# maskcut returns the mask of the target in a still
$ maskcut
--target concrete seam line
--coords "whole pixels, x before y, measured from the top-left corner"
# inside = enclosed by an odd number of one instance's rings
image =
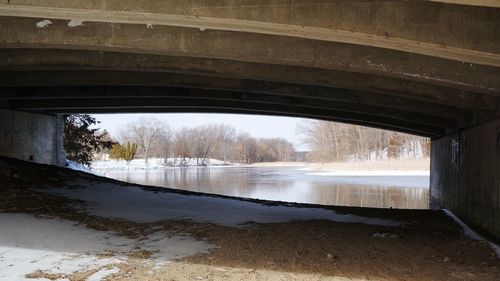
[[[405,52],[481,65],[500,67],[500,55],[498,54],[436,44],[396,38],[388,38],[384,36],[341,30],[335,30],[324,28],[292,25],[244,20],[228,19],[152,13],[96,10],[82,9],[35,7],[29,6],[5,4],[0,4],[0,16],[14,17],[45,18],[64,20],[72,20],[77,19],[83,21],[107,23],[132,24],[143,24],[149,27],[154,25],[193,28],[204,30],[209,29],[214,30],[240,32],[308,39],[313,40],[366,46]]]

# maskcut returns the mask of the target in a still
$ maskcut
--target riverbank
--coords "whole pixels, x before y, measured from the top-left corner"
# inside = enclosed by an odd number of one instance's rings
[[[254,167],[298,167],[299,169],[311,171],[314,175],[329,176],[375,176],[379,175],[388,176],[428,176],[430,173],[430,159],[403,159],[401,160],[387,160],[365,161],[341,162],[318,163],[298,162],[284,162],[262,163],[255,163],[248,166]]]
[[[194,159],[178,159],[170,158],[166,159],[162,158],[150,158],[147,163],[144,159],[135,159],[129,162],[122,160],[96,160],[92,162],[92,169],[97,171],[108,170],[151,170],[181,167],[212,166],[227,166],[250,167],[298,167],[320,172],[351,171],[400,171],[404,172],[419,171],[429,171],[430,167],[430,159],[413,159],[391,160],[362,161],[342,162],[315,163],[307,162],[265,162],[248,164],[227,162],[216,159],[209,159],[205,161]]]
[[[194,193],[127,184],[71,170],[1,158],[0,163],[1,186],[0,191],[0,274],[1,280],[32,280],[36,278],[82,280],[366,280],[497,280],[500,275],[500,263],[486,242],[470,239],[464,235],[461,227],[442,211],[322,207],[312,205],[277,203],[254,200],[241,200],[220,196],[204,196]]]
[[[430,159],[402,159],[400,160],[387,160],[367,161],[345,162],[317,163],[311,163],[307,166],[313,170],[320,171],[389,171],[402,171],[406,172],[411,171],[430,171]]]
[[[106,171],[121,170],[157,170],[173,168],[186,167],[211,166],[229,166],[234,164],[215,159],[208,159],[204,160],[200,159],[162,158],[149,158],[147,162],[143,159],[134,159],[129,162],[122,160],[94,160],[91,166],[91,170],[95,171],[99,174],[105,173]]]

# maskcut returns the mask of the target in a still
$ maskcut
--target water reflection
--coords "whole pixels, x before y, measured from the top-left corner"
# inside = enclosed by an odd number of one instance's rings
[[[184,190],[241,197],[281,201],[330,205],[390,208],[427,209],[429,204],[428,176],[381,176],[363,177],[347,176],[343,177],[314,175],[309,172],[294,168],[277,168],[219,167],[212,168],[206,167],[192,168],[176,168],[164,170],[144,171],[145,170],[115,171],[108,172],[106,176],[123,181],[148,185],[160,186]]]

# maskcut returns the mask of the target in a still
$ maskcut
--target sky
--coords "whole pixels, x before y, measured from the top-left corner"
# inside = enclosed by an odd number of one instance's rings
[[[120,130],[126,127],[127,123],[132,122],[141,118],[147,118],[152,117],[160,120],[164,122],[174,129],[178,129],[184,127],[194,127],[211,123],[230,125],[236,128],[238,132],[246,132],[254,137],[261,138],[271,138],[282,137],[294,144],[296,150],[306,150],[308,146],[302,145],[301,136],[296,133],[296,127],[298,123],[306,119],[289,117],[281,117],[254,115],[228,114],[198,114],[176,113],[170,113],[166,114],[92,114],[96,119],[101,122],[97,127],[108,130],[112,136],[117,136]]]

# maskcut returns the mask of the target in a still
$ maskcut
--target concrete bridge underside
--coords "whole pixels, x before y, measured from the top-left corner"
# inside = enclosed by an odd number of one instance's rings
[[[105,0],[86,1],[68,0],[1,0],[0,6],[0,115],[4,121],[0,126],[0,154],[47,163],[60,162],[60,120],[56,116],[61,113],[148,112],[218,112],[296,116],[352,123],[416,134],[432,138],[431,198],[435,204],[452,210],[468,222],[500,238],[500,1],[351,1],[251,0],[187,1]],[[40,131],[46,132],[41,141]]]

